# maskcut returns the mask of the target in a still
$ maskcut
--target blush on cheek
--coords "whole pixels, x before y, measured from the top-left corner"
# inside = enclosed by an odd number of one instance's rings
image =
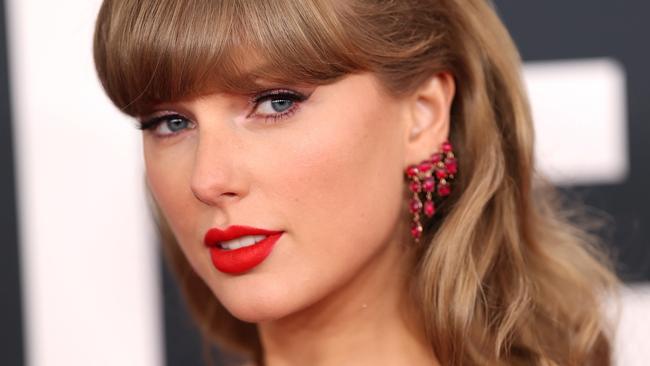
[[[277,198],[293,202],[290,212],[302,221],[312,216],[316,226],[313,230],[323,230],[319,235],[333,238],[348,237],[363,237],[371,226],[375,231],[378,224],[391,226],[390,221],[395,219],[399,212],[402,194],[402,184],[401,166],[403,157],[399,137],[402,133],[399,121],[400,115],[395,103],[387,103],[386,97],[380,94],[373,79],[365,75],[348,77],[335,85],[338,91],[326,92],[321,98],[327,101],[316,110],[309,111],[300,122],[306,127],[297,128],[297,133],[272,155],[273,159],[281,159],[283,165],[289,168],[264,175],[265,181],[276,188]]]

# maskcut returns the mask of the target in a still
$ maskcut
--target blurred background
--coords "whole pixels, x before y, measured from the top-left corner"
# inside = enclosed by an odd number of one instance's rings
[[[0,365],[34,366],[129,365],[202,365],[201,342],[170,275],[163,266],[153,225],[145,202],[139,134],[130,121],[112,107],[102,91],[94,73],[91,54],[93,24],[100,0],[0,0],[0,265]],[[541,171],[558,184],[569,197],[582,201],[607,216],[610,224],[600,233],[617,260],[617,270],[626,283],[616,353],[618,365],[646,365],[650,357],[650,209],[650,99],[650,49],[646,39],[650,32],[650,2],[634,0],[547,0],[543,2],[496,0],[496,7],[511,32],[525,61],[524,72],[536,119],[538,163]]]

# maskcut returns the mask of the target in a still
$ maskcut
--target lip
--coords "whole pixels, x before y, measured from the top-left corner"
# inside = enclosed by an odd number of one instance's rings
[[[213,228],[207,231],[204,238],[204,244],[209,248],[212,262],[216,269],[222,272],[232,274],[245,273],[263,262],[271,252],[275,244],[283,234],[283,231],[274,231],[245,226],[230,226],[225,230],[221,230],[217,228]],[[228,250],[222,249],[219,245],[220,242],[231,240],[248,235],[263,235],[268,237],[253,245],[232,250]]]

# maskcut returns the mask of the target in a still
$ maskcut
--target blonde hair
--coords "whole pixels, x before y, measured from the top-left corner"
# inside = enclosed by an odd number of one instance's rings
[[[271,0],[249,1],[225,0],[104,0],[97,22],[94,47],[95,61],[100,80],[113,103],[132,117],[144,113],[156,103],[187,98],[218,89],[246,94],[256,90],[255,78],[323,86],[349,74],[368,71],[377,75],[386,91],[396,96],[409,94],[436,72],[449,71],[456,77],[457,93],[452,106],[450,139],[460,160],[455,192],[448,200],[443,219],[425,227],[424,245],[418,248],[417,269],[412,281],[412,294],[419,307],[430,346],[443,365],[611,365],[611,341],[602,313],[602,300],[618,283],[593,236],[573,225],[553,197],[554,191],[534,174],[533,154],[534,136],[529,105],[520,75],[521,61],[513,42],[490,4],[484,0]],[[205,337],[225,347],[246,353],[262,364],[262,348],[255,324],[243,323],[229,314],[190,267],[161,216],[160,220],[168,260],[176,272],[190,308]]]

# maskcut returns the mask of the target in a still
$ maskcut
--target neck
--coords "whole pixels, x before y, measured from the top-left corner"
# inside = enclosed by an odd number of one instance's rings
[[[299,312],[283,318],[258,324],[260,335],[265,352],[265,366],[282,366],[305,365],[322,366],[347,364],[360,365],[438,365],[434,355],[426,341],[416,317],[408,292],[407,279],[408,273],[412,272],[406,252],[397,245],[388,245],[383,253],[379,254],[344,286],[323,300]]]

